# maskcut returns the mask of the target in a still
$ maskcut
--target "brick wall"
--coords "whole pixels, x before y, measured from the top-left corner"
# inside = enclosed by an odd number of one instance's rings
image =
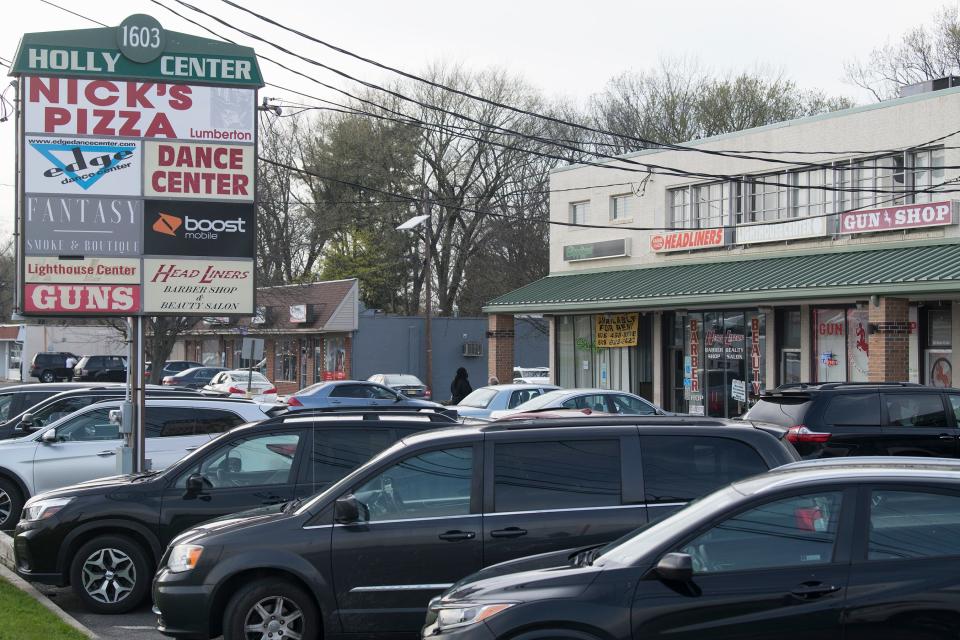
[[[879,305],[869,304],[869,381],[874,382],[896,382],[909,380],[909,304],[906,299],[882,297],[879,301]]]
[[[510,383],[513,378],[514,356],[514,316],[508,315],[493,314],[488,316],[488,369],[489,375],[496,376],[501,383]]]

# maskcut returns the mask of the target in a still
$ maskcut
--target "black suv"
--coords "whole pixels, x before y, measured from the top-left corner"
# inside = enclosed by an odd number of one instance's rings
[[[909,383],[825,383],[784,385],[762,395],[760,399],[745,415],[746,419],[769,422],[789,428],[788,438],[804,458],[814,458],[857,455],[879,455],[960,457],[960,390],[935,388]]]
[[[126,380],[126,360],[120,356],[83,356],[73,370],[73,381],[122,382]]]
[[[70,584],[84,606],[100,613],[121,613],[137,606],[148,593],[151,575],[166,545],[180,532],[212,518],[258,507],[261,514],[279,511],[284,503],[320,492],[393,442],[416,431],[454,424],[450,418],[441,414],[389,411],[362,410],[312,416],[310,412],[281,416],[236,428],[201,447],[161,472],[95,480],[41,494],[27,502],[15,535],[16,569],[24,578],[60,585]]]
[[[738,479],[799,459],[781,428],[705,418],[637,416],[504,422],[427,432],[407,437],[308,502],[278,514],[241,516],[189,530],[170,543],[154,582],[153,597],[160,614],[159,631],[174,637],[246,639],[254,628],[271,638],[365,637],[369,634],[402,634],[413,638],[423,623],[427,601],[459,579],[488,565],[522,556],[606,542],[681,508],[687,501]]]
[[[722,489],[666,520],[602,548],[537,556],[499,565],[469,577],[432,602],[422,638],[434,640],[550,639],[610,640],[685,639],[947,640],[957,638],[960,627],[960,575],[955,568],[960,551],[960,465],[957,461],[890,457],[841,459],[791,464]]]
[[[125,385],[113,383],[91,384],[80,388],[59,392],[32,406],[23,412],[0,422],[0,440],[24,436],[52,422],[78,410],[100,401],[125,397]],[[145,394],[149,397],[161,396],[166,397],[192,396],[201,395],[197,391],[184,388],[174,388],[155,385],[146,385]],[[4,474],[0,468],[0,478]]]
[[[71,352],[37,352],[32,361],[29,375],[45,383],[50,383],[62,380],[71,380],[74,374],[73,369],[67,366],[67,358],[73,358],[76,362],[80,358]]]

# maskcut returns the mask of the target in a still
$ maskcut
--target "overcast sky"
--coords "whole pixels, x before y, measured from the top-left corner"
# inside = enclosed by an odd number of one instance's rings
[[[418,71],[430,62],[448,58],[474,68],[498,66],[520,75],[547,94],[582,102],[620,72],[651,68],[662,58],[690,57],[719,72],[762,69],[788,76],[802,86],[870,103],[870,96],[843,82],[843,63],[897,38],[914,26],[930,21],[944,1],[810,0],[799,2],[688,0],[669,2],[595,0],[591,2],[528,0],[439,1],[353,0],[342,2],[298,0],[238,1],[253,9],[341,47],[403,69]],[[217,0],[190,0],[194,4],[238,26],[293,50],[377,83],[391,78],[383,72],[263,23]],[[36,0],[5,2],[4,18],[0,23],[0,56],[11,60],[22,32],[93,28],[93,23]],[[210,37],[207,33],[148,0],[101,3],[52,0],[56,4],[114,27],[130,14],[147,13],[157,18],[166,29]],[[13,121],[0,124],[0,233],[9,234],[13,224]],[[170,0],[161,2],[227,36],[331,84],[347,87],[333,75],[257,43]],[[324,98],[337,95],[265,62],[260,65],[266,80]],[[267,88],[262,95],[277,96],[276,89]]]

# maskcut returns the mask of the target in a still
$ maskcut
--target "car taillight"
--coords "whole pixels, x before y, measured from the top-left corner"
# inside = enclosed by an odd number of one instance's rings
[[[278,390],[274,387],[261,392],[263,394],[276,394]]]
[[[228,393],[235,394],[243,394],[247,392],[243,389],[242,389],[232,386],[228,388]]]
[[[424,393],[424,397],[427,398],[431,398],[432,396],[431,390],[429,388],[425,388]]]
[[[301,402],[294,396],[289,396],[286,401],[289,406],[303,406],[302,402]]]
[[[824,443],[829,441],[831,437],[831,433],[825,432],[819,432],[813,431],[803,425],[794,425],[788,429],[786,439],[792,443]]]

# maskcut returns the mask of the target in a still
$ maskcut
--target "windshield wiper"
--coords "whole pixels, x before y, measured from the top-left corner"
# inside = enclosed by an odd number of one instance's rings
[[[304,498],[299,498],[286,502],[281,508],[281,512],[286,512],[294,509],[298,507],[304,500]]]
[[[580,552],[574,556],[574,566],[580,567],[587,566],[591,566],[602,550],[604,546],[600,546]]]

